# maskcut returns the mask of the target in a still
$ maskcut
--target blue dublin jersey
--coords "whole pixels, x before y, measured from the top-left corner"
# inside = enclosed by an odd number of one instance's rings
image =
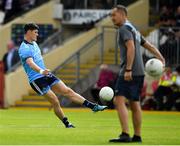
[[[40,49],[36,42],[35,41],[31,43],[30,43],[25,40],[21,43],[21,44],[19,48],[19,54],[21,61],[21,62],[26,73],[28,77],[30,83],[39,78],[43,77],[45,76],[35,71],[26,63],[26,59],[28,58],[32,58],[36,65],[38,65],[41,69],[45,69],[44,61],[43,60]]]

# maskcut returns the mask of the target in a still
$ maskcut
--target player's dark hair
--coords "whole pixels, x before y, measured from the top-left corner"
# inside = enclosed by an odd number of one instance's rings
[[[120,10],[124,12],[127,17],[127,8],[125,6],[121,5],[117,5],[113,8],[117,8],[115,9]]]
[[[28,30],[38,30],[39,29],[38,25],[37,25],[34,23],[27,23],[29,24],[25,24],[24,29],[24,33],[27,33]]]

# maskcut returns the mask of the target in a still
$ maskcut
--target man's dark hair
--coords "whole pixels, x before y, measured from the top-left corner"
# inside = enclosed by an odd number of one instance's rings
[[[24,33],[27,33],[28,30],[38,30],[39,29],[38,25],[37,25],[34,23],[27,23],[29,24],[25,24],[24,29]]]
[[[125,6],[121,5],[117,5],[113,8],[117,8],[115,9],[120,10],[124,12],[127,17],[127,8]]]

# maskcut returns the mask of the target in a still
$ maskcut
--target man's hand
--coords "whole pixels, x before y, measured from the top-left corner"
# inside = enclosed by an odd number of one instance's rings
[[[45,69],[42,73],[44,75],[49,75],[51,73],[49,69]]]
[[[150,51],[153,55],[154,54],[155,57],[161,61],[162,61],[162,62],[165,68],[165,60],[163,56],[162,56],[160,52],[157,48],[147,41],[143,44],[143,47]]]
[[[132,71],[125,71],[124,78],[124,80],[129,81],[133,80],[132,79]]]
[[[165,70],[165,60],[162,56],[161,58],[156,58],[158,59],[162,62],[163,66],[163,73]]]
[[[165,60],[162,56],[162,58],[158,58],[163,64],[164,68],[165,66]]]

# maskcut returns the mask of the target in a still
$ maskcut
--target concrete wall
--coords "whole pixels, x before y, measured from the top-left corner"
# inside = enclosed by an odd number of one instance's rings
[[[106,28],[104,32],[104,47],[106,50],[110,48],[115,48],[115,47],[116,43],[115,45],[117,39],[116,36],[116,30],[111,28]]]
[[[45,23],[52,24],[55,26],[53,27],[58,27],[60,25],[59,22],[58,22],[53,19],[52,20],[53,12],[53,6],[54,2],[52,1],[49,2],[45,4],[22,16],[17,18],[9,23],[0,27],[0,59],[1,59],[7,50],[7,43],[11,38],[11,28],[12,24],[21,23],[33,22],[38,23]]]
[[[145,29],[147,28],[149,23],[148,24],[149,20],[149,0],[139,0],[138,2],[134,4],[129,6],[128,9],[128,16],[129,20],[133,22],[133,24],[137,26],[137,27],[141,29]]]
[[[94,30],[91,30],[80,35],[70,40],[63,45],[58,48],[55,50],[49,53],[44,56],[45,63],[49,69],[50,68],[52,70],[59,65],[59,64],[64,62],[67,58],[73,54],[87,42],[96,36],[100,31],[96,29],[92,29]]]
[[[99,40],[97,41],[95,41],[93,45],[89,48],[87,49],[89,50],[84,51],[81,57],[80,58],[80,63],[82,64],[87,63],[87,61],[94,59],[96,58],[94,57],[98,58],[96,57],[100,58],[99,54],[101,45],[101,41]],[[100,62],[100,59],[99,60]]]
[[[49,53],[44,56],[45,63],[47,67],[48,68],[52,70],[60,64],[64,62],[69,56],[73,54],[82,46],[87,42],[96,36],[100,31],[101,33],[101,28],[97,27],[74,38],[69,41],[63,45],[59,47],[53,51]],[[22,68],[21,67],[14,72],[10,74],[6,75],[5,79],[6,83],[5,95],[6,101],[6,106],[13,105],[15,101],[21,99],[22,95],[27,94],[28,92],[29,87],[28,82],[25,76],[25,74]],[[132,22],[137,25],[146,27],[148,24],[148,0],[139,0],[138,2],[128,7],[129,14],[129,18],[134,21]],[[107,37],[105,43],[105,48],[110,48],[114,46],[114,41],[110,41],[108,40],[112,40],[112,36],[110,35],[105,37]],[[100,25],[98,26],[107,25],[112,25],[112,23],[109,18],[107,18],[97,25]],[[94,47],[94,48],[97,52],[97,47]],[[49,6],[50,7],[51,6],[51,2],[50,1]],[[94,55],[89,53],[89,56]],[[90,52],[94,53],[93,51]]]
[[[9,74],[5,76],[5,107],[7,107],[11,105],[14,105],[15,101],[19,100],[23,97],[21,96],[27,94],[28,89],[30,89],[30,87],[27,80],[25,73],[23,70],[23,68],[20,68],[14,72]]]

